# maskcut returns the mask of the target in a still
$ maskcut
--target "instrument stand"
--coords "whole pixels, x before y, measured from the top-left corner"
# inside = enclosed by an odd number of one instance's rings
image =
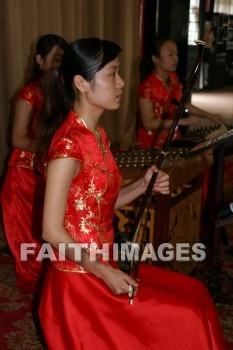
[[[213,298],[216,303],[228,304],[233,305],[233,296],[224,295],[221,282],[223,277],[228,279],[232,279],[232,286],[233,284],[233,277],[224,272],[222,268],[222,261],[219,255],[220,244],[227,247],[228,245],[228,241],[224,224],[220,225],[220,222],[217,220],[213,220],[210,224],[209,245],[209,256],[207,256],[207,264],[209,272],[208,287]],[[220,208],[223,207],[223,183],[224,167],[225,145],[221,144],[218,149],[214,150],[214,162],[212,178],[215,183],[214,187],[210,187],[213,191],[212,190],[213,195],[212,195],[210,208],[209,217],[217,217],[217,213]],[[214,232],[214,235],[211,235],[211,232]]]

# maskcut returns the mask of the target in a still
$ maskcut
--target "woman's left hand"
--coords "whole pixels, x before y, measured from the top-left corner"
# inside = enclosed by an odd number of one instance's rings
[[[216,114],[209,113],[208,115],[208,119],[213,122],[217,124],[224,124],[225,122],[224,118],[223,117],[223,116]]]
[[[158,173],[156,181],[153,188],[153,191],[158,192],[165,195],[170,193],[169,186],[169,175],[166,173],[162,171],[158,171],[157,167],[154,165],[148,169],[143,178],[146,187],[147,187],[154,172]]]

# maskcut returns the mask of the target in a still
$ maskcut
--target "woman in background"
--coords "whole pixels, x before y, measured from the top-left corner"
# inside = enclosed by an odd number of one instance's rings
[[[40,291],[43,281],[45,273],[44,263],[35,260],[36,255],[29,254],[26,262],[22,261],[21,250],[21,243],[29,243],[35,244],[34,249],[37,254],[42,243],[42,210],[43,206],[45,182],[43,176],[39,170],[41,168],[39,159],[35,151],[37,142],[36,137],[39,115],[44,102],[43,91],[43,79],[45,74],[51,69],[57,69],[60,65],[63,53],[67,45],[66,41],[62,37],[52,34],[48,34],[43,36],[37,41],[33,65],[30,77],[25,85],[19,92],[16,100],[12,132],[12,140],[13,150],[9,161],[6,175],[1,192],[1,202],[3,214],[3,219],[5,232],[8,244],[15,260],[15,269],[17,284],[23,292],[35,292]]]
[[[172,39],[168,38],[158,39],[152,40],[148,52],[142,60],[140,68],[141,72],[141,82],[138,89],[139,111],[139,126],[137,144],[142,148],[151,148],[155,147],[159,148],[163,147],[177,110],[177,105],[181,99],[183,86],[179,82],[178,76],[175,72],[178,64],[178,52],[176,43]],[[206,118],[215,123],[220,124],[224,121],[222,116],[209,113],[198,108],[187,102],[186,107],[188,111],[188,117],[179,120],[179,126],[186,126],[198,124],[198,117]],[[181,136],[179,127],[174,134],[174,139]]]
[[[120,270],[112,254],[114,234],[113,229],[113,218],[114,210],[127,204],[145,192],[152,175],[156,168],[152,165],[142,178],[122,188],[121,174],[110,151],[109,140],[102,127],[98,126],[99,119],[105,110],[119,109],[124,83],[119,74],[119,59],[120,47],[113,42],[96,38],[77,40],[69,45],[64,54],[59,72],[55,72],[46,80],[45,123],[41,141],[46,156],[46,186],[43,223],[43,238],[53,246],[57,259],[52,262],[44,283],[39,312],[41,322],[47,344],[49,350],[90,350],[98,348],[102,350],[126,350],[159,349],[173,350],[190,349],[221,350],[225,349],[224,341],[213,302],[205,287],[195,279],[146,264],[141,264],[139,272],[139,282]],[[168,175],[159,171],[153,190],[163,194],[169,194]],[[129,303],[129,295],[131,298],[135,287],[134,304]],[[81,248],[81,254],[75,255],[75,248]],[[103,244],[109,248],[104,251]],[[98,259],[91,259],[95,254]]]

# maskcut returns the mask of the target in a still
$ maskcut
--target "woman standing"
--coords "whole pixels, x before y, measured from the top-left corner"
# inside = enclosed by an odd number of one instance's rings
[[[121,174],[110,151],[108,138],[102,127],[98,126],[98,122],[105,109],[112,110],[119,109],[124,83],[119,74],[119,59],[120,47],[112,42],[95,38],[77,40],[69,45],[63,57],[59,73],[54,73],[47,82],[46,97],[47,116],[42,137],[42,144],[46,153],[46,187],[43,222],[43,238],[53,246],[56,256],[49,269],[42,293],[39,313],[48,348],[57,350],[100,349],[104,350],[159,349],[173,350],[186,349],[224,350],[224,342],[214,305],[205,287],[195,279],[144,264],[140,266],[140,281],[136,281],[118,268],[118,262],[114,261],[112,252],[114,235],[113,228],[113,218],[114,208],[120,208],[145,192],[155,167],[149,168],[143,177],[125,187],[121,187]],[[159,171],[153,190],[165,194],[169,193],[168,175]],[[135,290],[134,303],[130,306],[128,293],[132,294],[132,286]],[[74,250],[81,246],[81,255]],[[92,260],[93,254],[98,258]],[[106,244],[109,250],[103,249]]]
[[[8,164],[8,168],[1,192],[1,201],[5,233],[10,248],[15,260],[15,269],[17,284],[23,292],[32,292],[39,291],[42,285],[45,273],[43,269],[44,264],[35,260],[35,256],[28,255],[27,261],[22,261],[22,247],[21,243],[29,243],[35,245],[35,251],[38,252],[42,243],[42,234],[41,230],[42,216],[42,211],[45,185],[43,176],[39,170],[41,168],[39,160],[35,151],[37,142],[36,137],[39,116],[43,103],[43,79],[45,74],[51,69],[57,69],[61,62],[62,56],[67,45],[66,41],[62,37],[52,34],[48,34],[41,37],[36,44],[36,50],[31,75],[25,86],[19,92],[16,101],[12,133],[12,140],[13,150]]]

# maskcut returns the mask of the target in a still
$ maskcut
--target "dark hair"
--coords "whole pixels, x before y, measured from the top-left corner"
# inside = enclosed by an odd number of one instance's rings
[[[51,52],[52,48],[56,45],[57,45],[64,50],[66,49],[67,45],[67,43],[65,39],[64,39],[60,36],[53,34],[47,34],[41,37],[40,37],[36,44],[36,47],[33,61],[33,65],[31,70],[31,74],[27,82],[25,83],[27,84],[36,80],[42,76],[42,72],[39,65],[36,60],[36,55],[38,54],[44,59],[47,55],[47,54]]]
[[[42,115],[41,135],[39,137],[40,141],[40,145],[39,149],[44,153],[46,153],[53,136],[58,128],[66,117],[70,110],[73,106],[74,100],[77,95],[76,89],[73,83],[73,80],[76,75],[81,75],[86,81],[90,82],[94,79],[96,72],[100,71],[104,66],[116,58],[121,51],[120,47],[112,41],[104,40],[97,38],[86,38],[77,40],[68,45],[63,55],[60,68],[56,71],[48,72],[44,80],[44,96],[45,100]]]
[[[150,40],[145,48],[144,56],[141,60],[139,69],[140,71],[140,75],[141,81],[145,79],[150,72],[154,69],[154,64],[152,60],[152,56],[154,55],[155,56],[160,57],[161,48],[163,44],[169,41],[176,43],[175,40],[169,37],[165,37],[163,38],[155,38]]]

